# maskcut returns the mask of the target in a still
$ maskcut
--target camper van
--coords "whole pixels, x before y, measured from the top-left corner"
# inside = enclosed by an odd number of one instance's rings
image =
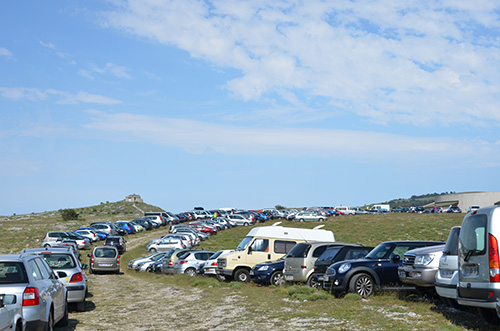
[[[217,274],[229,278],[242,282],[248,282],[250,279],[250,271],[256,264],[268,261],[273,261],[282,257],[290,251],[297,243],[323,241],[333,242],[335,240],[333,232],[321,229],[324,225],[320,225],[312,229],[296,228],[278,226],[280,221],[272,226],[258,227],[253,228],[241,242],[234,252],[225,255],[217,260]]]

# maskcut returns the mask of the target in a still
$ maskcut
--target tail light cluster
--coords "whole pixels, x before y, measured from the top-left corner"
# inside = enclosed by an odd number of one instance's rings
[[[187,260],[183,260],[179,262],[180,265],[184,264],[188,262]]]
[[[32,306],[39,305],[39,300],[40,300],[38,288],[34,287],[27,287],[24,291],[23,296],[23,300],[22,305],[25,306]]]
[[[81,272],[76,272],[78,273],[73,274],[70,280],[70,283],[79,282],[83,281],[83,276]]]
[[[120,263],[120,256],[117,257],[117,262],[116,262],[118,266]]]
[[[496,238],[491,234],[488,235],[489,255],[490,280],[490,282],[500,282],[500,260],[499,255],[498,242]]]

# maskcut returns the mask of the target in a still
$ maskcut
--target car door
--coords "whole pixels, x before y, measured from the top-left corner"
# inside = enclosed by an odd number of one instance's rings
[[[51,299],[54,305],[54,320],[57,321],[61,318],[65,312],[66,303],[66,299],[62,282],[59,281],[45,261],[38,257],[35,261],[41,273],[43,279],[47,284]]]
[[[251,244],[248,249],[247,264],[252,266],[262,262],[271,260],[271,254],[269,244],[269,239],[255,238]]]

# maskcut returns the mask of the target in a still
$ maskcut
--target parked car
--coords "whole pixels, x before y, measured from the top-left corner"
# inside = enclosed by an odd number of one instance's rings
[[[79,234],[80,236],[88,238],[91,242],[95,242],[99,240],[100,240],[100,238],[96,232],[92,230],[84,229],[79,229],[81,230],[76,230],[72,232]]]
[[[165,251],[173,250],[178,249],[182,249],[186,248],[182,243],[181,239],[175,238],[167,238],[156,241],[154,241],[150,242],[146,248],[146,250],[150,252]]]
[[[43,247],[52,246],[54,242],[55,242],[67,239],[75,241],[79,249],[85,249],[90,247],[90,239],[77,234],[72,232],[58,231],[51,231],[47,232],[43,239],[42,244]]]
[[[19,331],[24,331],[26,326],[26,322],[22,315],[22,302],[18,301],[16,294],[0,294],[0,331],[12,330]]]
[[[49,266],[56,274],[67,290],[67,299],[68,303],[75,303],[77,312],[83,312],[85,308],[86,295],[88,291],[87,281],[87,277],[84,271],[87,267],[87,265],[82,265],[80,261],[70,248],[36,248],[23,250],[23,253],[37,254],[42,257]]]
[[[306,282],[309,284],[311,280],[309,278],[312,274],[314,270],[314,264],[317,258],[329,247],[337,245],[337,242],[328,241],[330,242],[305,242],[296,244],[285,257],[284,278],[286,282]]]
[[[305,212],[300,212],[296,214],[294,220],[297,221],[301,222],[308,221],[319,221],[321,222],[327,219],[325,216],[316,212],[303,211]]]
[[[120,273],[120,256],[116,247],[114,246],[94,246],[92,253],[87,256],[90,258],[89,267],[89,271],[92,275],[92,273],[103,272],[109,272]]]
[[[312,287],[315,287],[319,289],[323,289],[323,276],[329,266],[336,262],[347,260],[352,260],[364,258],[374,247],[368,247],[358,244],[338,243],[338,245],[328,247],[317,259],[314,263],[314,272],[309,276],[307,284]]]
[[[497,304],[500,297],[500,257],[498,241],[500,238],[500,206],[483,207],[470,214],[466,215],[462,223],[459,238],[458,273],[457,300],[459,304],[468,306],[475,307],[483,318],[489,322],[500,323],[495,309],[499,308]]]
[[[469,206],[467,213],[473,213],[475,211],[479,210],[480,208],[479,206],[475,205],[473,206]]]
[[[256,265],[251,269],[250,273],[250,277],[253,282],[263,284],[268,284],[277,286],[281,286],[285,284],[283,273],[285,266],[285,255],[279,259],[275,261],[267,261]]]
[[[108,236],[105,240],[103,244],[103,245],[108,246],[113,246],[117,248],[119,255],[122,255],[125,251],[126,253],[126,240],[125,240],[120,236]]]
[[[460,208],[457,206],[452,206],[447,209],[447,213],[460,213],[462,212]]]
[[[201,251],[198,249],[175,249],[177,250],[172,250],[168,252],[168,253],[163,259],[162,271],[160,272],[167,274],[173,274],[174,272],[174,267],[175,263],[179,258],[180,255],[187,251]]]
[[[405,285],[399,280],[398,273],[398,268],[401,264],[401,258],[408,250],[417,248],[442,244],[442,242],[428,241],[388,241],[380,244],[371,251],[362,259],[337,262],[331,265],[327,270],[323,277],[323,288],[337,295],[341,293],[348,292],[356,293],[362,297],[367,297],[373,294],[377,288],[400,286],[401,287]]]
[[[166,252],[159,252],[155,253],[155,255],[147,259],[144,259],[136,263],[134,269],[137,272],[143,272],[148,271],[148,267],[155,263],[156,262],[163,259],[168,253],[168,251]]]
[[[47,329],[52,330],[56,322],[61,326],[68,326],[68,320],[67,290],[47,264],[41,257],[35,254],[27,254],[23,253],[19,255],[0,255],[0,292],[4,295],[16,295],[15,301],[22,304],[22,315],[26,323],[27,330],[43,330]]]
[[[109,234],[98,230],[92,227],[84,227],[76,230],[75,232],[77,231],[84,230],[88,230],[96,234],[99,238],[99,240],[104,240]]]
[[[118,227],[125,230],[127,233],[128,234],[132,234],[136,233],[136,230],[134,226],[128,222],[122,221],[118,221],[114,223],[117,227]]]
[[[116,226],[112,223],[108,222],[94,222],[90,224],[90,227],[98,231],[106,233],[108,235],[118,235],[118,231]]]
[[[460,226],[456,226],[451,228],[443,253],[439,261],[438,271],[435,277],[435,287],[437,294],[441,297],[451,306],[455,308],[459,307],[457,300],[458,270],[458,246],[460,230]]]
[[[154,252],[156,253],[152,253],[144,257],[141,257],[133,259],[128,263],[128,269],[135,269],[135,266],[139,263],[145,261],[150,260],[156,256],[159,255],[164,255],[164,252]]]
[[[204,275],[213,276],[217,277],[216,268],[217,270],[217,260],[218,258],[226,253],[232,252],[234,250],[221,250],[216,252],[211,256],[210,256],[208,260],[204,262],[204,264],[200,266],[200,273]],[[221,277],[220,280],[224,280]]]
[[[240,214],[231,214],[227,215],[227,218],[235,224],[239,226],[247,226],[254,225],[254,221],[251,219]]]
[[[444,250],[445,244],[441,245],[437,245],[419,248],[410,250],[405,253],[404,256],[402,265],[398,267],[398,276],[403,283],[414,285],[422,294],[434,294],[434,285],[435,279],[439,266],[439,262]]]
[[[153,229],[153,224],[148,218],[144,217],[145,218],[139,218],[135,219],[130,223],[137,224],[141,225],[144,229],[148,231]]]
[[[204,264],[204,262],[208,260],[215,252],[211,251],[200,250],[196,251],[187,251],[179,255],[178,256],[178,260],[174,263],[173,272],[179,274],[183,273],[188,275],[193,276],[199,273],[200,265]]]

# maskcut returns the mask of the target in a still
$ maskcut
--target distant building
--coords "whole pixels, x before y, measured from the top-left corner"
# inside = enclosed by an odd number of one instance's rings
[[[125,201],[128,202],[134,202],[132,203],[138,202],[142,203],[143,201],[143,199],[139,196],[141,195],[134,194],[126,196]]]
[[[500,192],[467,192],[463,193],[456,193],[444,195],[436,196],[435,202],[429,204],[425,206],[427,208],[435,206],[440,207],[458,206],[463,212],[467,212],[468,208],[471,206],[476,206],[483,207],[495,205],[500,205]]]

